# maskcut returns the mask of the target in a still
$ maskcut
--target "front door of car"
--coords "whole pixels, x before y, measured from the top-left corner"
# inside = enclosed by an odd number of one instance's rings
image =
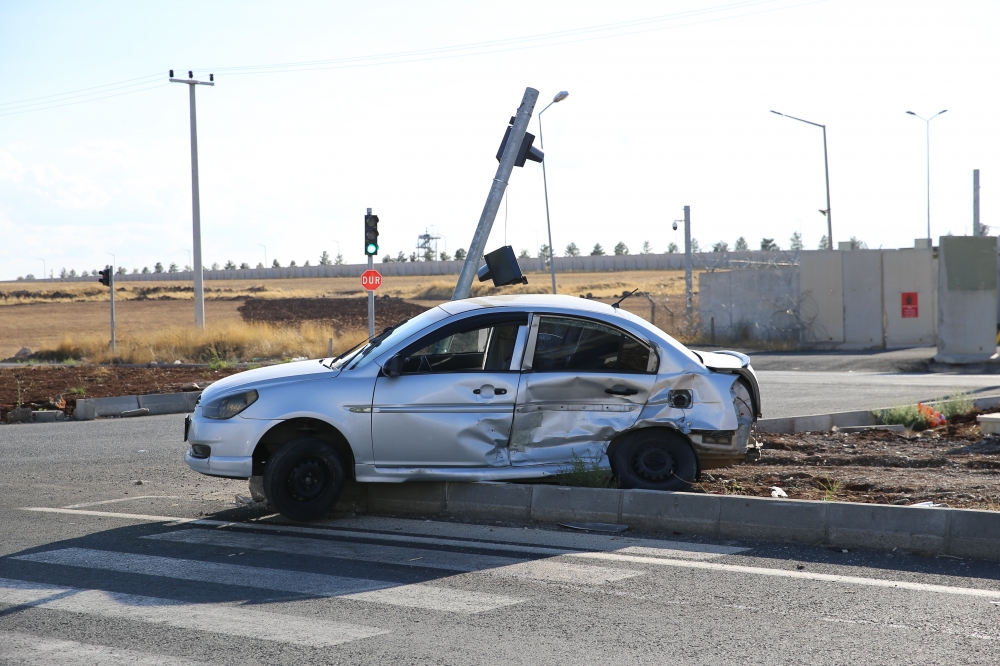
[[[582,318],[550,315],[535,315],[532,320],[524,360],[510,445],[510,456],[513,465],[558,464],[572,462],[575,457],[588,461],[599,461],[612,438],[635,423],[654,383],[657,360],[655,352],[646,344],[626,332],[606,324]]]
[[[381,373],[376,381],[372,411],[372,433],[375,465],[391,467],[497,467],[511,464],[507,448],[517,392],[521,357],[527,336],[527,314],[498,313],[469,318],[457,323],[447,324],[401,351],[400,374],[394,378]]]

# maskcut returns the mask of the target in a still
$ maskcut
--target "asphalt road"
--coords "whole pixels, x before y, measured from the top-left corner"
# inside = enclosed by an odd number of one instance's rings
[[[188,471],[181,461],[181,416],[0,427],[0,664],[322,664],[665,663],[710,664],[867,663],[1000,664],[1000,565],[979,562],[749,542],[714,541],[677,534],[665,539],[630,533],[618,537],[570,532],[552,525],[477,524],[357,517],[304,526],[289,525],[257,508],[235,506],[234,495],[247,492],[245,482],[206,478]]]

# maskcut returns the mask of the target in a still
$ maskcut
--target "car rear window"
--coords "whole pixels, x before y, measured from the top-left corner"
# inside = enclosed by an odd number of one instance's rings
[[[546,372],[573,371],[608,372],[647,372],[650,361],[650,349],[640,341],[618,329],[592,321],[565,317],[543,316],[540,321],[532,365],[533,371]]]

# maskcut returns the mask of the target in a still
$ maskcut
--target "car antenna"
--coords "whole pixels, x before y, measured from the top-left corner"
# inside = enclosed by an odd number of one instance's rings
[[[618,309],[620,305],[625,299],[629,297],[637,291],[638,291],[638,287],[629,292],[623,294],[623,296],[619,300],[612,304],[612,308]]]

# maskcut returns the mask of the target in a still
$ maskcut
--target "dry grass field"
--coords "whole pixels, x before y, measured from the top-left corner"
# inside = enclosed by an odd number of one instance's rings
[[[0,359],[10,357],[24,346],[36,351],[47,349],[94,349],[107,341],[109,328],[108,290],[97,283],[56,283],[10,282],[0,284]],[[179,337],[193,325],[193,293],[190,283],[120,282],[116,291],[117,337],[120,345],[149,344],[152,339]],[[351,297],[365,294],[357,278],[319,278],[311,279],[208,281],[206,285],[206,319],[210,328],[221,326],[231,333],[244,325],[237,309],[246,298],[284,298]],[[633,271],[629,272],[569,273],[557,275],[559,293],[609,301],[623,292],[638,288],[656,302],[656,325],[674,334],[683,322],[684,300],[683,271]],[[402,298],[430,307],[450,298],[457,276],[406,276],[386,278],[378,294]],[[551,285],[548,273],[530,273],[529,284],[496,289],[475,282],[472,295],[499,293],[548,293]],[[649,298],[632,296],[622,307],[647,319],[653,314]],[[290,346],[311,350],[336,332],[315,330],[306,336],[311,342],[301,341]],[[341,332],[345,340],[354,333]],[[155,358],[169,363],[175,358]],[[136,351],[136,359],[144,356]]]

